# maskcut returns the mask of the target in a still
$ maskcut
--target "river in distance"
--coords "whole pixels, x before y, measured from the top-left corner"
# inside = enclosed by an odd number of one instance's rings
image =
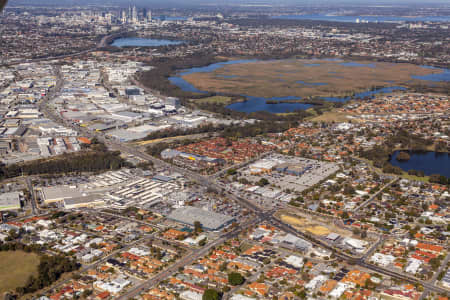
[[[355,23],[360,22],[379,23],[383,23],[387,22],[391,23],[414,22],[450,22],[450,16],[384,16],[361,16],[357,15],[353,16],[341,16],[320,14],[308,15],[287,15],[273,16],[270,18],[275,19],[302,20],[330,21],[331,22],[351,22]]]
[[[179,45],[183,43],[183,41],[177,41],[161,39],[137,38],[139,37],[124,37],[126,38],[121,38],[115,39],[111,45],[111,46],[120,47],[155,47],[171,45]]]

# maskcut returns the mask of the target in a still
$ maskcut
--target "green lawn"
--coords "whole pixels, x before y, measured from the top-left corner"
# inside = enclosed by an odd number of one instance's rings
[[[24,286],[26,282],[30,275],[38,275],[38,267],[40,260],[38,255],[33,253],[28,253],[21,251],[7,251],[5,252],[0,252],[0,294],[10,290],[14,290],[18,287]]]
[[[429,181],[429,176],[420,177],[418,176],[410,175],[406,172],[402,172],[404,173],[400,176],[409,180],[411,180],[420,181],[428,183]]]

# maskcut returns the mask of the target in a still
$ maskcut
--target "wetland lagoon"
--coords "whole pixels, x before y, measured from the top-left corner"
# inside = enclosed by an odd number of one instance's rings
[[[196,93],[203,93],[214,92],[220,95],[228,95],[243,96],[247,101],[232,103],[226,107],[231,109],[244,112],[265,111],[273,113],[281,113],[310,108],[311,104],[297,102],[308,97],[319,97],[327,101],[342,102],[354,98],[372,97],[378,93],[388,93],[398,90],[405,90],[411,85],[418,84],[447,85],[450,80],[450,70],[404,63],[357,61],[334,59],[285,59],[281,60],[233,60],[180,71],[177,75],[169,78],[170,82],[185,91]]]

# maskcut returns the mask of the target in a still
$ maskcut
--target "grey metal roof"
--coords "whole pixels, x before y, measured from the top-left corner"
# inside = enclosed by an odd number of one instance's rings
[[[189,206],[180,208],[173,211],[167,218],[175,221],[193,226],[195,221],[199,221],[205,229],[210,230],[216,230],[232,222],[234,218],[229,216],[209,211],[194,207]]]
[[[94,202],[102,198],[103,197],[99,194],[93,194],[85,196],[71,198],[65,199],[64,200],[65,205],[72,205],[89,203]]]
[[[20,196],[19,192],[10,192],[8,193],[4,193],[0,194],[0,211],[3,210],[13,209],[20,208]]]

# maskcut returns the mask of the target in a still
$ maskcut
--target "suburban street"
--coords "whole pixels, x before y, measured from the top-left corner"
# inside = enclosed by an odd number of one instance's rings
[[[354,214],[357,214],[358,211],[364,208],[368,205],[380,194],[388,187],[390,186],[398,180],[400,179],[396,177],[393,179],[378,190],[377,192],[370,196],[370,198],[366,200],[354,210]]]
[[[313,245],[325,248],[332,251],[335,256],[351,264],[360,266],[385,275],[412,283],[417,283],[422,285],[425,289],[439,293],[446,293],[445,289],[435,286],[433,282],[426,282],[410,276],[367,263],[365,260],[376,248],[384,239],[380,239],[364,256],[356,257],[347,254],[332,247],[328,244],[308,234],[299,231],[275,218],[272,214],[272,211],[265,211],[254,203],[236,194],[228,193],[228,197],[251,211],[257,216],[251,224],[254,225],[260,222],[267,222],[276,227],[286,232],[310,241]],[[173,172],[177,172],[196,182],[201,185],[219,192],[224,190],[220,183],[216,182],[215,178],[203,176],[199,174],[170,164],[162,160],[152,156],[136,148],[110,139],[106,139],[102,134],[93,132],[64,120],[53,112],[46,104],[50,100],[57,95],[64,82],[58,69],[55,70],[58,77],[58,82],[52,93],[41,102],[40,107],[46,116],[63,125],[71,128],[77,131],[82,135],[91,138],[95,138],[107,145],[110,150],[117,150],[125,154],[132,155],[145,161],[149,161],[158,166],[163,167]],[[219,245],[228,239],[237,235],[245,228],[242,223],[237,229],[225,234],[220,238],[208,244],[193,254],[184,258],[154,277],[122,295],[120,299],[128,299],[134,297],[142,291],[153,286],[168,276],[178,271],[179,268],[187,265],[206,254],[209,250]],[[387,187],[399,179],[395,177],[356,209],[360,209],[366,206]]]
[[[189,254],[184,256],[182,259],[177,262],[150,279],[135,287],[125,293],[117,299],[122,300],[130,299],[136,296],[141,292],[149,289],[165,279],[178,272],[179,272],[179,269],[191,264],[208,253],[210,251],[221,244],[230,239],[237,236],[244,230],[248,227],[256,224],[261,220],[257,219],[253,219],[253,220],[245,224],[241,224],[236,228],[232,231],[225,233],[219,238],[209,243],[200,249],[193,251]]]

